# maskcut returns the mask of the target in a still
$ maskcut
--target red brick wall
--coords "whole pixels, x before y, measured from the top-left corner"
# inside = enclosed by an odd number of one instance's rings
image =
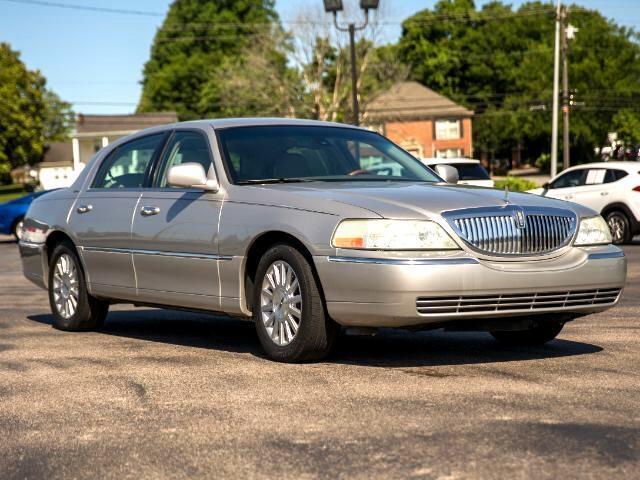
[[[462,138],[451,140],[434,140],[434,126],[432,120],[404,121],[385,122],[385,135],[399,145],[404,146],[414,142],[422,146],[423,157],[434,157],[437,150],[451,148],[461,148],[463,151],[463,156],[469,157],[473,156],[472,141],[472,123],[470,118],[466,118],[462,120]]]

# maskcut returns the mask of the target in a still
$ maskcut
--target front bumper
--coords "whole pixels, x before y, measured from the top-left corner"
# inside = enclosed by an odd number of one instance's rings
[[[426,254],[418,258],[401,256],[387,257],[378,252],[356,252],[359,256],[313,257],[324,292],[329,315],[337,322],[346,326],[377,327],[395,327],[425,325],[460,320],[512,317],[560,313],[581,315],[604,310],[616,304],[621,296],[615,291],[623,288],[626,277],[626,259],[622,251],[614,246],[571,248],[567,253],[552,259],[522,262],[514,261],[482,261],[462,252],[445,255]],[[419,313],[419,305],[442,305],[455,308],[441,308],[442,313]],[[479,308],[465,308],[460,305],[475,305]],[[584,302],[592,295],[594,302]],[[500,305],[496,299],[504,299]]]

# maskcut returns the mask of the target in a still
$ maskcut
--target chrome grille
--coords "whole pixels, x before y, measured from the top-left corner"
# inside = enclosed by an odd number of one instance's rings
[[[568,244],[575,232],[577,221],[576,217],[571,211],[558,209],[535,209],[508,205],[501,208],[490,209],[484,208],[450,212],[443,214],[461,238],[473,248],[483,253],[499,255],[537,255],[551,252]]]
[[[417,297],[416,304],[418,313],[424,315],[463,313],[480,313],[505,311],[524,312],[545,309],[569,309],[573,307],[596,306],[612,304],[616,302],[622,289],[617,288],[609,288],[607,289],[577,290],[571,291],[503,294],[487,295],[461,296],[429,297]]]

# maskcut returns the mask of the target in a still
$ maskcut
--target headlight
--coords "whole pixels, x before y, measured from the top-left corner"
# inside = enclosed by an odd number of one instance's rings
[[[332,246],[338,248],[376,250],[451,250],[460,248],[439,224],[431,221],[397,220],[371,219],[373,220],[344,220],[337,226],[332,239]]]
[[[612,239],[609,227],[603,218],[599,215],[594,217],[581,219],[578,234],[574,243],[574,245],[595,245],[608,244],[612,243]]]

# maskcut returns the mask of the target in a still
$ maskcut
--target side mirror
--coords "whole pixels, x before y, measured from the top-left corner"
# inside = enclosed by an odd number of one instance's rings
[[[167,176],[167,181],[170,186],[182,188],[195,188],[213,192],[218,191],[219,187],[218,182],[207,178],[207,175],[202,165],[198,163],[188,163],[177,165],[170,167]]]
[[[443,164],[436,164],[435,169],[436,173],[448,183],[457,184],[459,180],[459,175],[458,170],[454,167],[449,165]]]
[[[545,182],[542,186],[543,189],[548,190],[550,188],[550,184],[549,182]]]

